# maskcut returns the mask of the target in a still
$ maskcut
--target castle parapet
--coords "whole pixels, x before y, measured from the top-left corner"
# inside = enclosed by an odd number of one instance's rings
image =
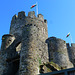
[[[71,47],[75,47],[75,43],[71,43]]]
[[[35,12],[33,11],[29,12],[28,15],[29,16],[26,16],[24,11],[22,11],[18,13],[18,16],[16,15],[13,16],[11,23],[10,30],[10,34],[14,34],[12,35],[17,34],[21,35],[23,27],[26,25],[30,24],[34,24],[39,25],[41,30],[39,31],[43,31],[41,32],[48,34],[46,33],[47,31],[47,20],[45,18],[45,21],[42,14],[38,14],[37,18],[35,15]],[[16,30],[16,31],[15,32],[15,30]]]

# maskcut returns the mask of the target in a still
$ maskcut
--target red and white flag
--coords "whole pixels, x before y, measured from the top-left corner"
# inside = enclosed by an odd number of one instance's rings
[[[35,4],[31,6],[30,9],[31,9],[37,5],[38,4]]]
[[[66,38],[70,35],[70,31],[66,36]]]

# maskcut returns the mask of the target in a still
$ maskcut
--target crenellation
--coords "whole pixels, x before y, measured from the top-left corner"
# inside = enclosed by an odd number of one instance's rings
[[[31,18],[35,18],[36,16],[35,17],[35,13],[36,12],[32,11],[28,13],[28,17]]]
[[[42,21],[44,22],[44,19],[42,14],[38,14],[37,18],[38,18]]]
[[[71,47],[75,47],[75,43],[71,43]]]
[[[71,54],[71,59],[73,60],[71,60],[74,66],[75,66],[75,43],[71,43],[71,49],[70,47],[71,52],[70,50]]]
[[[19,17],[15,14],[13,17],[12,17],[13,22],[14,21]]]
[[[21,19],[25,18],[25,13],[26,12],[22,11],[18,13],[18,18]]]
[[[68,43],[66,43],[67,48],[71,47],[70,46],[70,44]]]

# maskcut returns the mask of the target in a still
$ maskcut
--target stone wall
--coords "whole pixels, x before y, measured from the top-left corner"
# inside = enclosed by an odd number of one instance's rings
[[[34,40],[34,38],[38,39],[36,41],[37,45],[36,43],[36,47],[35,51],[37,48],[37,55],[35,56],[38,56],[38,60],[40,64],[41,64],[48,61],[48,48],[46,42],[45,44],[45,40],[48,38],[47,25],[47,20],[45,19],[44,21],[43,15],[39,14],[38,15],[36,18],[35,13],[34,11],[28,13],[28,16],[26,16],[24,11],[20,12],[19,11],[18,16],[16,15],[13,16],[11,23],[10,30],[10,34],[12,34],[16,37],[22,37],[23,38],[26,36],[23,37],[23,35],[27,34],[28,31],[28,26],[30,26],[29,28],[34,30],[31,31],[32,33],[32,34],[28,36],[31,37],[32,35],[36,36],[34,35],[37,34],[35,35],[37,36],[32,39]],[[16,48],[17,51],[20,51],[21,50],[23,46],[20,45],[23,43],[20,43]],[[24,31],[24,28],[27,27],[27,31]],[[32,27],[33,25],[33,28],[30,28]],[[36,27],[37,31],[35,29]],[[35,33],[34,33],[32,32],[35,32]],[[38,67],[39,69],[39,66]]]
[[[0,74],[2,75],[6,75],[9,74],[9,63],[6,61],[9,55],[12,55],[9,53],[10,51],[13,52],[10,50],[8,51],[8,49],[15,39],[16,38],[12,35],[8,34],[4,35],[2,37],[2,42],[0,54],[0,59],[1,57],[0,64],[0,68],[1,66],[0,70]],[[10,69],[11,69],[11,68],[10,67]],[[11,70],[10,71],[11,73]]]
[[[28,16],[25,16],[25,12],[23,11],[21,12],[19,12],[17,17],[17,15],[14,15],[11,22],[10,30],[10,34],[12,34],[16,36],[19,36],[17,35],[22,36],[22,30],[25,25],[32,24],[37,25],[37,28],[39,26],[37,34],[38,32],[40,34],[39,38],[42,40],[46,41],[45,40],[47,37],[48,39],[47,25],[47,23],[46,18],[44,21],[43,15],[39,14],[38,13],[38,17],[35,16],[35,12],[33,11],[28,13]],[[42,39],[41,38],[42,35]]]
[[[0,75],[13,75],[18,71],[19,67],[19,61],[15,60],[17,61],[14,60],[17,59],[19,56],[16,50],[16,46],[20,43],[20,38],[18,42],[18,37],[16,40],[14,35],[6,34],[7,35],[3,35],[2,38],[2,44],[0,54],[0,59],[1,57],[0,64],[0,68],[1,66],[0,71]]]
[[[41,14],[39,14],[38,18],[36,18],[34,12],[29,12],[28,15],[29,16],[25,18],[25,20],[26,24],[22,27],[22,44],[20,58],[20,74],[24,74],[35,75],[39,73],[39,68],[40,64],[42,64],[46,62],[48,62],[48,48],[46,43],[45,42],[45,41],[48,37],[47,26],[47,22],[45,19],[45,23],[43,17]],[[42,16],[42,18],[40,17]],[[25,62],[27,63],[24,63]]]
[[[70,62],[67,50],[66,43],[65,41],[55,37],[50,37],[50,39],[49,37],[47,41],[48,43],[48,48],[49,52],[48,50],[50,59],[48,60],[52,61],[62,67],[70,68],[73,67],[73,64]]]
[[[71,47],[68,43],[67,45],[68,53],[70,60],[73,64],[75,67],[75,43],[71,43]]]
[[[14,35],[6,34],[2,36],[2,41],[1,50],[4,50],[8,48],[12,43],[15,39]]]
[[[36,47],[38,43],[37,38],[37,30],[36,26],[32,25],[28,25],[24,27],[22,37],[22,47],[20,57],[20,75],[25,75],[23,74],[28,75],[34,75],[38,74],[39,64],[37,58],[37,54],[38,54],[37,52],[38,48]],[[25,34],[25,32],[26,32],[26,33]]]

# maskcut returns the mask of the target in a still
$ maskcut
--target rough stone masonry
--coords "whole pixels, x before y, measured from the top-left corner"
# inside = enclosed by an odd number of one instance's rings
[[[41,69],[40,66],[47,63],[52,62],[56,64],[61,67],[70,68],[75,66],[75,44],[72,43],[72,45],[70,48],[69,44],[65,44],[67,43],[63,40],[55,37],[52,37],[48,38],[47,24],[47,20],[43,18],[43,15],[42,14],[38,14],[36,18],[35,13],[34,11],[29,12],[28,15],[29,16],[26,16],[24,11],[22,11],[18,13],[18,17],[17,15],[14,15],[12,18],[10,29],[10,33],[8,34],[3,35],[2,38],[2,43],[0,53],[0,75],[36,75],[42,73]],[[43,73],[46,72],[50,72],[48,71],[44,71]]]

